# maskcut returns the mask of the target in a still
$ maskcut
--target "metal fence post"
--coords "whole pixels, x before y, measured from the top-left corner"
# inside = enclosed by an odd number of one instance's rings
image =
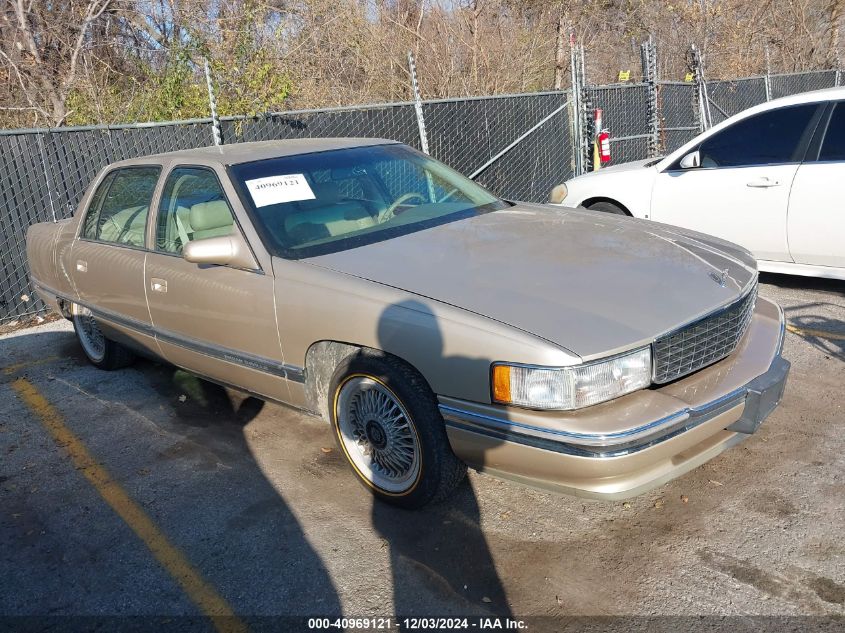
[[[37,136],[37,142],[42,163],[43,172],[46,184],[48,197],[52,219],[53,223],[57,222],[57,218],[56,214],[55,205],[53,198],[55,191],[50,175],[50,171],[46,152],[44,147],[43,136],[39,133]],[[45,133],[50,134],[49,130]]]
[[[705,131],[711,126],[711,122],[706,83],[704,77],[703,63],[700,52],[693,43],[690,48],[691,62],[694,77],[695,95],[698,114],[699,132]]]
[[[650,38],[641,44],[641,58],[644,82],[647,87],[647,111],[649,131],[648,136],[648,157],[654,157],[660,155],[660,119],[657,77],[657,54],[653,39]]]
[[[584,67],[582,51],[576,44],[574,32],[570,32],[570,70],[572,97],[571,101],[572,105],[572,132],[571,136],[573,151],[573,172],[575,176],[583,174],[585,170],[585,137],[586,121],[584,99]]]
[[[222,145],[222,140],[220,125],[220,120],[217,111],[216,97],[215,95],[210,67],[207,58],[204,61],[204,67],[208,93],[212,122],[212,134],[215,145]]]
[[[420,92],[417,77],[415,62],[412,52],[408,51],[408,62],[414,97],[414,105],[418,128],[421,148],[425,154],[429,154],[429,149]]]
[[[768,43],[765,48],[766,71],[765,76],[765,90],[766,102],[771,101],[771,77],[770,56]]]

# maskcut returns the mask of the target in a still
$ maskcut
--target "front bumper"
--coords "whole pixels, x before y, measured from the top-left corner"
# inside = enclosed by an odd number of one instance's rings
[[[543,414],[440,398],[440,407],[454,453],[474,468],[537,487],[593,498],[618,499],[633,497],[691,470],[754,433],[781,400],[790,366],[780,355],[784,332],[783,314],[775,304],[760,299],[745,340],[731,356],[674,383],[577,412],[562,420]],[[585,432],[584,426],[601,427],[601,432]]]

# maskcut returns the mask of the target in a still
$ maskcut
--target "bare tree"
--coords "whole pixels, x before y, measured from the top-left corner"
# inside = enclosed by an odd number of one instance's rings
[[[2,25],[0,32],[0,57],[6,65],[8,74],[18,86],[27,103],[25,107],[42,116],[55,126],[63,125],[68,115],[67,104],[68,96],[78,81],[80,63],[92,25],[108,8],[113,0],[68,0],[51,3],[28,0],[3,0]]]

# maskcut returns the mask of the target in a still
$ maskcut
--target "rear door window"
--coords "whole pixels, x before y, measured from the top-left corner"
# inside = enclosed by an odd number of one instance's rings
[[[810,122],[819,106],[815,103],[796,106],[786,107],[764,112],[747,118],[732,125],[704,141],[699,148],[702,167],[741,167],[745,166],[800,162],[804,143]]]
[[[160,173],[160,166],[143,166],[119,169],[109,174],[92,197],[83,227],[82,237],[92,240],[141,248],[145,245],[146,223],[150,205]]]
[[[835,108],[830,119],[821,148],[819,156],[819,161],[845,161],[845,103],[841,102],[836,104]]]

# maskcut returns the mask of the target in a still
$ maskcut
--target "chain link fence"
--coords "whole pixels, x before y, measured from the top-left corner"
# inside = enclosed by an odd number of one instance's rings
[[[607,86],[587,87],[586,91],[590,107],[603,109],[603,127],[609,130],[612,160],[613,165],[649,157],[649,140],[651,136],[651,129],[649,113],[649,93],[647,84],[618,84]]]
[[[577,138],[574,116],[584,117],[593,108],[603,108],[603,126],[611,132],[612,164],[651,157],[677,149],[703,129],[696,85],[688,82],[652,81],[580,88],[581,113],[573,112],[571,91],[424,101],[422,107],[430,154],[507,199],[544,202],[551,188],[575,174],[576,154],[588,148],[589,139]],[[24,236],[29,225],[36,222],[60,220],[71,216],[90,181],[102,167],[112,162],[145,155],[212,145],[213,139],[211,118],[177,122],[42,130],[0,130],[0,324],[43,311],[28,285]],[[420,130],[413,102],[274,113],[259,117],[228,117],[218,123],[223,144],[265,140],[338,136],[390,138],[420,148]],[[714,124],[733,114],[771,98],[840,84],[839,71],[810,72],[707,82],[709,117]]]
[[[44,311],[28,284],[24,235],[29,225],[38,222],[60,220],[71,216],[90,182],[101,168],[112,162],[145,155],[206,146],[213,144],[211,119],[155,124],[39,130],[0,131],[0,324]],[[571,176],[571,148],[566,91],[523,95],[423,102],[423,113],[428,122],[431,154],[465,174],[477,172],[476,180],[504,198],[543,202],[552,187]],[[221,139],[224,144],[266,140],[323,137],[380,137],[392,139],[420,148],[419,130],[412,102],[278,113],[253,118],[233,117],[220,120]],[[521,135],[534,127],[534,131],[520,140]]]

